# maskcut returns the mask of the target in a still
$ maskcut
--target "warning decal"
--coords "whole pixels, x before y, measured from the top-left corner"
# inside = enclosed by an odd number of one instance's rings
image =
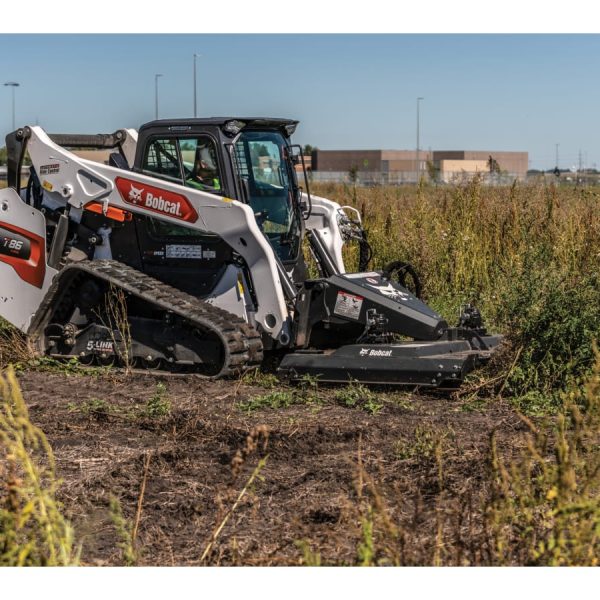
[[[341,291],[339,291],[337,295],[336,302],[334,310],[334,314],[353,319],[358,320],[363,301],[363,297],[358,296]]]
[[[175,245],[167,244],[165,249],[166,258],[181,259],[202,259],[202,247],[199,245]]]

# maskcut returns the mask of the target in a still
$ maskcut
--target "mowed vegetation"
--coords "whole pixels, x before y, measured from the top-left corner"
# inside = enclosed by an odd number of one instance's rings
[[[270,376],[255,374],[197,400],[209,413],[199,413],[170,395],[172,388],[150,391],[137,408],[98,397],[79,404],[65,403],[78,432],[130,428],[157,433],[178,446],[136,459],[135,486],[127,492],[101,488],[114,529],[115,564],[154,564],[143,548],[152,538],[144,529],[142,501],[152,504],[152,464],[159,463],[164,478],[170,465],[181,457],[176,476],[200,457],[185,454],[187,448],[206,437],[205,453],[213,442],[218,449],[210,468],[221,461],[233,479],[212,492],[219,511],[194,514],[197,499],[187,497],[185,525],[205,518],[200,529],[211,534],[202,540],[193,560],[181,559],[186,564],[382,564],[596,565],[600,554],[600,363],[594,342],[600,335],[600,195],[594,188],[559,187],[552,184],[490,188],[475,181],[459,187],[433,186],[378,188],[315,184],[311,192],[360,209],[374,254],[371,268],[378,269],[393,259],[412,262],[423,283],[424,299],[455,325],[461,305],[470,302],[479,307],[489,330],[507,335],[502,352],[453,396],[441,399],[352,385],[347,388],[322,389],[314,379],[297,388],[287,388]],[[78,561],[82,543],[69,523],[74,501],[61,510],[52,454],[41,432],[32,425],[11,372],[1,378],[0,462],[0,564],[72,564]],[[268,520],[286,486],[280,479],[286,471],[303,471],[294,492],[310,510],[309,525],[292,535],[284,526],[281,534],[292,546],[277,543],[278,526]],[[345,450],[337,469],[343,476],[313,498],[304,486],[326,461],[314,448],[333,449],[333,441]],[[4,327],[0,344],[0,361],[20,364],[23,387],[32,368],[17,334]],[[269,542],[244,551],[244,534],[256,521]],[[357,248],[346,248],[349,271],[357,267]],[[205,481],[190,487],[204,495]],[[211,411],[228,415],[211,422]],[[139,395],[139,378],[129,384]],[[125,486],[123,472],[114,481]],[[232,446],[230,461],[222,451]],[[394,427],[395,440],[386,435]]]

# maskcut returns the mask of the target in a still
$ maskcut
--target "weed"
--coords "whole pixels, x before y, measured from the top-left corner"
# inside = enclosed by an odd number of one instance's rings
[[[246,385],[257,385],[268,389],[272,389],[281,385],[281,383],[277,377],[277,376],[272,373],[266,373],[257,368],[248,371],[243,374],[241,378],[241,382]]]
[[[302,557],[300,563],[301,565],[311,567],[316,567],[321,566],[321,556],[319,552],[315,552],[312,550],[309,542],[305,540],[299,540],[294,543],[300,550],[302,553]]]
[[[318,385],[319,384],[318,377],[312,376],[308,374],[304,374],[300,379],[298,383],[301,397],[308,404],[320,404],[321,402]]]
[[[121,504],[118,498],[111,496],[109,503],[110,516],[119,540],[117,544],[121,551],[122,560],[125,566],[136,566],[137,558],[134,546],[133,527],[123,516]]]
[[[141,414],[142,416],[153,419],[165,417],[171,413],[172,406],[167,394],[167,389],[164,383],[160,382],[156,386],[155,392],[148,400],[144,409]]]
[[[261,395],[252,397],[238,404],[239,408],[247,412],[251,412],[265,408],[277,409],[289,407],[296,402],[296,398],[294,392],[290,390],[277,390]]]
[[[105,297],[104,306],[104,315],[106,315],[106,320],[99,314],[100,319],[110,332],[112,344],[116,355],[124,366],[127,374],[131,371],[132,365],[132,339],[128,317],[127,298],[123,289],[116,286],[111,283],[109,291]]]
[[[13,370],[9,368],[5,375],[0,376],[0,565],[40,565],[56,566],[77,564],[79,552],[74,550],[74,536],[72,527],[62,514],[60,505],[55,497],[59,484],[56,476],[53,452],[43,432],[32,424]]]
[[[489,399],[476,396],[469,398],[461,404],[460,409],[463,412],[480,412],[485,410],[488,405]]]
[[[446,441],[453,433],[451,429],[441,432],[436,429],[426,426],[419,426],[414,429],[414,439],[410,441],[402,440],[397,441],[394,448],[395,457],[400,460],[419,458],[424,459],[429,459],[434,457],[441,452]]]
[[[362,536],[361,540],[358,546],[357,553],[358,562],[360,566],[372,566],[376,563],[374,561],[375,555],[373,532],[373,508],[369,506],[366,518],[362,518],[361,528]]]
[[[30,370],[41,372],[55,373],[67,376],[74,375],[95,376],[99,376],[107,372],[107,368],[103,367],[89,367],[82,365],[76,357],[68,359],[58,359],[47,356],[42,356],[15,363],[14,365],[15,371],[20,372]]]
[[[102,421],[107,420],[111,413],[114,413],[114,408],[106,400],[95,398],[86,400],[77,404],[73,403],[69,403],[67,407],[70,412],[80,412],[85,415],[90,416]]]
[[[396,391],[386,395],[387,400],[388,399],[390,403],[396,406],[405,410],[412,411],[415,409],[412,392],[400,392]]]
[[[350,408],[358,407],[370,414],[377,414],[383,408],[383,404],[380,400],[377,394],[365,386],[355,381],[351,381],[347,386],[336,391],[334,397],[337,403]]]
[[[19,331],[11,326],[0,318],[0,368],[6,367],[8,364],[23,363],[28,361],[32,358],[32,354],[31,350],[28,346],[25,336]]]
[[[112,417],[128,420],[143,419],[160,419],[170,415],[172,408],[171,403],[167,396],[167,390],[164,383],[160,382],[156,386],[154,394],[147,400],[144,406],[131,406],[127,407],[112,403],[100,398],[93,398],[76,403],[72,402],[67,405],[69,411],[76,412],[89,416],[101,421],[105,421]]]

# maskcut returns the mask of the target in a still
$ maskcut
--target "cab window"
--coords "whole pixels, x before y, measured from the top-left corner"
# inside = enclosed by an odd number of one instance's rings
[[[222,179],[219,168],[215,142],[209,136],[200,136],[192,138],[172,138],[151,140],[147,146],[142,167],[143,172],[159,178],[200,190],[216,194],[222,194]]]
[[[146,149],[143,164],[143,171],[154,176],[176,183],[181,184],[182,176],[180,165],[178,146],[178,141],[175,139],[155,139],[149,143]]]

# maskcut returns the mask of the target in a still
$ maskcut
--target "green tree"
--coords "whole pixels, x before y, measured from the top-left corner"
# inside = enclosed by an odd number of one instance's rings
[[[426,163],[426,166],[429,177],[431,181],[436,182],[438,181],[439,174],[440,170],[439,167],[436,166],[433,161],[428,160]]]

